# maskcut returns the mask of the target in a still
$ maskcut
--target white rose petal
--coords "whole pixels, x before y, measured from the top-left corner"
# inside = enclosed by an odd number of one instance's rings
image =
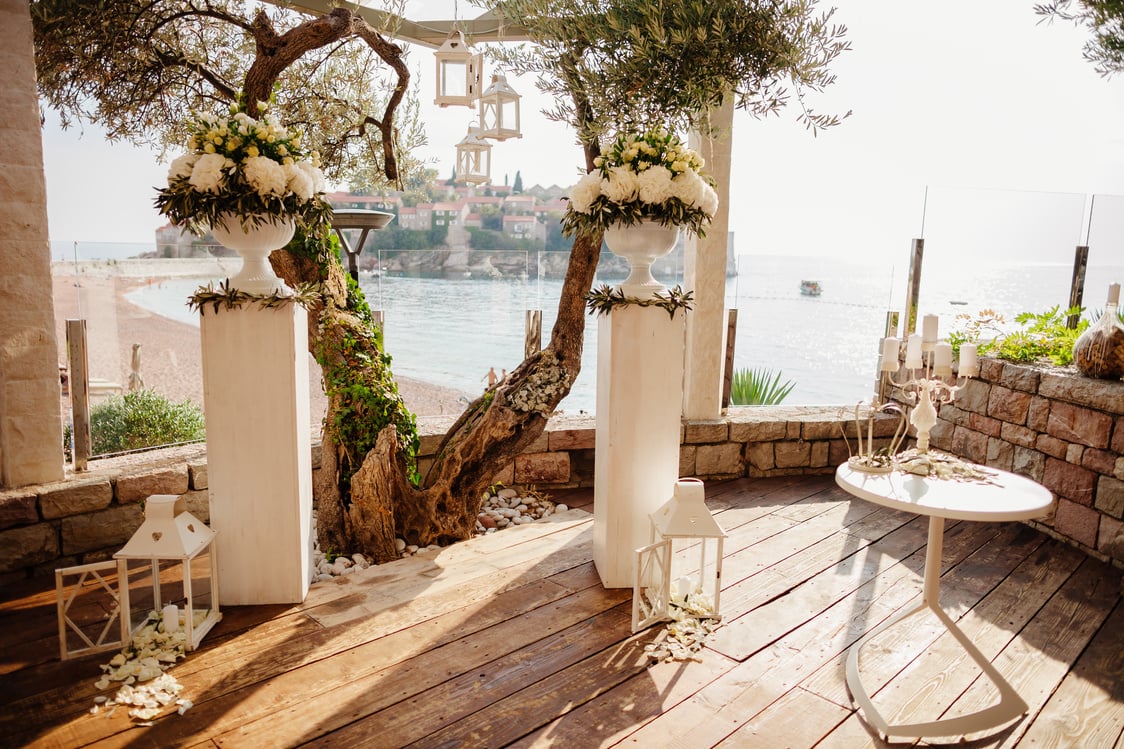
[[[261,196],[266,197],[270,195],[284,196],[287,191],[287,184],[288,180],[284,169],[281,165],[267,157],[259,156],[246,159],[243,168],[246,180]]]

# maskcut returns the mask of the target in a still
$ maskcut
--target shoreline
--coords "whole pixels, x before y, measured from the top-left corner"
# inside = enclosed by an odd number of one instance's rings
[[[66,319],[86,319],[89,376],[119,386],[122,392],[128,389],[134,344],[139,344],[140,374],[144,386],[176,402],[187,400],[203,406],[203,391],[200,328],[163,316],[128,301],[127,293],[167,278],[228,275],[238,270],[239,258],[201,258],[197,259],[135,259],[123,261],[52,262],[53,295],[59,365],[67,365]],[[408,408],[417,416],[460,415],[471,396],[450,388],[395,375],[399,390]],[[327,405],[318,366],[309,354],[311,424],[318,435]],[[69,407],[69,398],[63,398],[63,408]]]

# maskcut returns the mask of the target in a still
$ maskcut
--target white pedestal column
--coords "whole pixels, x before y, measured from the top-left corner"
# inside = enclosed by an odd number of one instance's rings
[[[671,497],[678,475],[683,377],[685,314],[679,310],[672,319],[663,308],[626,306],[600,317],[598,333],[598,355],[596,420],[594,562],[605,588],[632,587],[636,549],[650,543],[650,515]]]
[[[211,528],[218,532],[215,543],[221,606],[302,602],[310,582],[312,551],[312,503],[307,328],[307,312],[297,303],[273,309],[263,309],[253,303],[238,309],[205,310],[201,320],[202,348]]]

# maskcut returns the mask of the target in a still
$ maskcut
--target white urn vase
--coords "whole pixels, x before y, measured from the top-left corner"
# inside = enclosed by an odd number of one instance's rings
[[[652,276],[651,265],[655,260],[670,253],[678,240],[680,228],[676,226],[666,226],[651,220],[644,220],[637,224],[631,225],[617,224],[605,230],[604,235],[605,242],[612,252],[625,258],[630,265],[630,274],[620,286],[625,295],[648,299],[667,288]]]
[[[242,259],[242,266],[238,273],[229,279],[230,288],[256,294],[269,295],[275,293],[286,295],[290,293],[283,280],[275,274],[268,260],[271,251],[284,247],[290,241],[295,231],[294,221],[271,216],[256,224],[253,218],[242,219],[232,214],[223,214],[223,222],[218,222],[210,229],[214,238],[224,246],[238,252]]]

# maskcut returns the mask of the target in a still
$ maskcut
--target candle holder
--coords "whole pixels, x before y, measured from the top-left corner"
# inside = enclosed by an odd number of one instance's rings
[[[961,347],[961,359],[959,371],[954,376],[951,365],[951,348],[949,344],[921,340],[920,336],[913,335],[908,339],[905,366],[907,377],[902,381],[895,380],[893,372],[883,367],[882,376],[887,377],[891,385],[901,390],[910,409],[909,422],[916,430],[917,450],[923,454],[928,452],[931,431],[937,420],[937,408],[940,404],[954,401],[957,393],[974,377],[978,375],[977,353],[975,345],[966,344]]]

